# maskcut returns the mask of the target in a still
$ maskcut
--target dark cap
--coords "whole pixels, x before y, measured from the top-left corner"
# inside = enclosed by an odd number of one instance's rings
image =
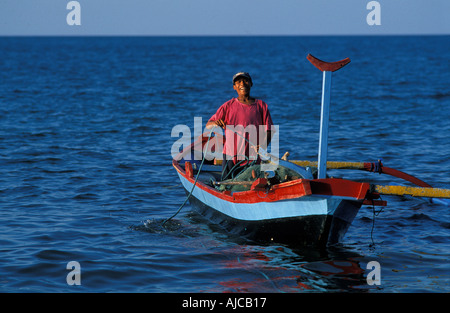
[[[246,72],[240,72],[236,73],[233,77],[233,85],[235,81],[238,77],[243,77],[247,78],[250,82],[252,84],[253,84],[252,81],[250,74]]]

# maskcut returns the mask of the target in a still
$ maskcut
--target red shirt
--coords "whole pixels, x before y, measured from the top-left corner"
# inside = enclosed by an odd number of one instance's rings
[[[257,99],[251,104],[243,104],[236,97],[222,104],[217,111],[208,121],[223,120],[227,126],[225,130],[225,142],[223,151],[229,160],[234,156],[233,161],[245,159],[244,155],[248,156],[252,161],[258,157],[253,149],[249,149],[249,142],[243,139],[241,136],[246,138],[251,142],[251,146],[263,144],[259,141],[264,139],[264,135],[259,133],[263,131],[271,130],[273,124],[267,104],[261,100]],[[242,136],[236,135],[235,132],[239,133]]]

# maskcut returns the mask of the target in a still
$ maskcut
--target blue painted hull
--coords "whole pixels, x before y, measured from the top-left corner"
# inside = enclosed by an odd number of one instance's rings
[[[337,244],[342,240],[363,202],[335,197],[328,197],[313,195],[272,202],[265,202],[263,198],[258,203],[239,203],[218,197],[212,192],[196,186],[192,192],[189,201],[194,209],[214,223],[219,225],[229,233],[245,237],[256,242],[273,242],[304,246],[323,246]],[[188,195],[192,189],[193,183],[179,173],[179,177]]]

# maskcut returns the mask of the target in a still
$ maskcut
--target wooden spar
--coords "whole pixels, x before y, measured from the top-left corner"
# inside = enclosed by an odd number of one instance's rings
[[[331,161],[327,161],[326,165],[328,170],[329,169],[365,169],[364,164],[366,163],[360,162],[345,162]],[[303,167],[317,167],[318,162],[314,161],[313,161],[291,160],[288,161],[290,162]]]
[[[405,173],[392,168],[386,167],[382,167],[382,173],[383,173],[396,177],[406,180],[420,187],[432,187],[432,186],[425,182],[415,177]]]
[[[326,178],[328,137],[329,109],[330,105],[331,83],[331,74],[344,66],[350,62],[349,58],[335,62],[326,62],[318,59],[310,54],[308,54],[307,59],[318,69],[323,72],[322,96],[321,103],[321,107],[320,130],[319,141],[318,164],[318,178],[321,179]]]
[[[420,187],[432,187],[431,185],[413,176],[398,170],[384,166],[380,163],[378,163],[378,168],[376,168],[376,164],[371,162],[356,162],[334,161],[326,161],[326,169],[340,169],[359,170],[363,170],[372,172],[376,172],[390,175],[410,182]],[[302,167],[317,167],[318,161],[294,160],[287,161]],[[214,160],[215,165],[219,165],[222,164],[222,160]],[[277,159],[276,157],[271,155],[272,158]]]
[[[370,191],[385,195],[395,195],[399,196],[408,195],[415,197],[442,198],[450,198],[450,189],[446,189],[425,187],[412,187],[406,186],[384,185],[372,185]]]
[[[362,170],[381,173],[390,175],[410,182],[420,187],[433,187],[425,182],[413,176],[398,170],[391,168],[383,166],[380,162],[376,163],[366,162],[342,162],[330,161],[326,163],[327,169],[349,169]],[[307,167],[317,167],[317,162],[307,161],[300,161],[292,160],[288,161],[300,166]]]

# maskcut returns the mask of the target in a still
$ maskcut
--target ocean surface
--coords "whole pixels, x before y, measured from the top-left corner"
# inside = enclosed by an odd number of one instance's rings
[[[412,174],[436,187],[450,188],[450,36],[350,37],[0,37],[0,292],[45,292],[215,293],[232,292],[280,293],[336,292],[359,293],[450,292],[450,207],[419,198],[386,196],[387,208],[364,206],[357,215],[342,244],[325,250],[273,244],[258,245],[230,236],[196,214],[188,203],[164,228],[160,224],[174,214],[186,198],[171,162],[171,147],[179,137],[170,135],[175,125],[186,125],[193,131],[194,117],[201,117],[204,124],[222,103],[235,96],[230,79],[237,71],[249,71],[253,78],[252,94],[268,103],[274,123],[280,126],[280,154],[289,151],[292,160],[317,160],[322,74],[305,59],[308,53],[330,62],[351,57],[351,63],[333,74],[328,159],[334,161],[372,162],[382,159],[384,165]],[[371,173],[341,170],[328,173],[334,176],[388,184],[409,184],[393,177]],[[367,264],[373,260],[380,264],[380,285],[369,285]]]

